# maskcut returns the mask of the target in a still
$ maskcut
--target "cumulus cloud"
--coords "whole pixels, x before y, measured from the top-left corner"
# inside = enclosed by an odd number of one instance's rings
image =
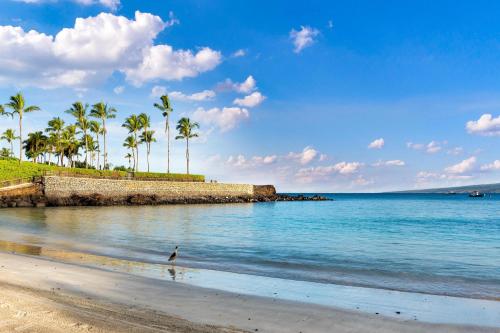
[[[300,53],[303,49],[308,47],[312,45],[315,41],[315,37],[321,33],[317,29],[307,26],[301,26],[301,29],[297,31],[298,30],[292,29],[289,35],[293,43],[294,47],[294,53]]]
[[[208,126],[214,126],[218,128],[221,132],[225,132],[230,130],[234,128],[242,121],[248,119],[250,115],[247,109],[243,108],[235,107],[225,107],[221,109],[216,107],[206,110],[203,108],[198,108],[193,114],[192,118],[197,121]]]
[[[357,162],[347,162],[343,161],[333,165],[327,166],[320,166],[314,167],[302,168],[298,170],[295,176],[302,182],[312,182],[316,180],[324,179],[329,176],[334,174],[347,175],[356,174],[363,165],[364,164]]]
[[[385,166],[405,166],[405,162],[401,160],[389,160],[387,161],[379,161],[373,164],[372,165],[376,167]]]
[[[185,94],[181,92],[177,91],[174,91],[169,94],[170,97],[175,100],[186,101],[204,101],[213,99],[216,95],[214,91],[210,90],[205,90],[203,91],[191,94]]]
[[[114,93],[118,95],[122,94],[125,90],[125,87],[123,86],[118,86],[114,88],[113,91]]]
[[[159,98],[160,97],[167,94],[167,88],[164,86],[154,86],[152,89],[150,96],[153,97]]]
[[[468,121],[466,124],[466,128],[469,134],[475,134],[485,136],[500,136],[500,115],[495,118],[490,114],[484,114],[476,121]]]
[[[476,161],[476,157],[473,156],[469,158],[462,161],[461,162],[451,166],[445,168],[445,172],[451,174],[463,174],[470,171],[474,168]]]
[[[371,142],[368,146],[369,149],[380,149],[384,146],[385,142],[383,138],[379,138]]]
[[[255,92],[249,95],[248,95],[243,98],[237,98],[232,102],[235,104],[243,107],[247,107],[251,108],[259,105],[267,98],[264,96],[259,92]]]
[[[244,155],[240,154],[234,156],[232,155],[227,159],[226,164],[235,167],[245,168],[258,167],[272,164],[276,162],[278,158],[278,155],[258,156],[254,156],[248,160]]]
[[[463,153],[463,147],[455,147],[451,149],[446,152],[450,155],[459,155]]]
[[[287,156],[287,158],[292,159],[293,159],[299,162],[300,164],[305,165],[313,161],[318,155],[318,151],[313,148],[309,146],[308,146],[304,148],[302,152],[294,153],[296,152],[290,152]]]
[[[482,165],[480,168],[481,171],[487,171],[500,170],[500,160],[496,160],[492,162],[493,163]]]
[[[195,52],[188,50],[174,50],[170,45],[153,45],[155,37],[168,26],[160,17],[150,14],[137,11],[133,20],[105,12],[93,17],[76,19],[74,27],[61,29],[54,37],[34,30],[26,32],[20,27],[0,26],[0,84],[13,84],[19,86],[34,86],[44,88],[52,88],[64,86],[77,87],[87,87],[103,81],[116,71],[123,72],[126,76],[126,80],[140,86],[144,82],[160,79],[169,80],[179,80],[185,77],[192,77],[216,67],[221,62],[221,53],[205,47]]]
[[[224,82],[220,83],[217,85],[217,89],[221,91],[232,90],[233,90],[240,93],[249,93],[255,90],[256,88],[256,81],[251,74],[246,78],[246,80],[240,83],[236,82],[234,82],[230,79],[226,79]]]

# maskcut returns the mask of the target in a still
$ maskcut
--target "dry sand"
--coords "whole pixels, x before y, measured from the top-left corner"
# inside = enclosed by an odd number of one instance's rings
[[[0,332],[205,332],[321,332],[395,332],[500,332],[498,328],[428,324],[419,322],[395,320],[379,316],[347,311],[333,308],[267,298],[240,295],[165,281],[48,260],[29,256],[0,253]]]

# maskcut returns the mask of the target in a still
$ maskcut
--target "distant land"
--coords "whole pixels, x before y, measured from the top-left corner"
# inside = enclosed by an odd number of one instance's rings
[[[500,193],[500,183],[496,183],[492,184],[484,184],[453,187],[427,189],[411,190],[391,192],[392,193],[446,193],[450,192],[461,193],[468,193],[472,191],[478,191],[484,193]]]

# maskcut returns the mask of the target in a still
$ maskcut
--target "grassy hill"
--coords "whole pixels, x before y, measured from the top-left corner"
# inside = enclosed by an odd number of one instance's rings
[[[0,159],[0,182],[2,182],[19,179],[30,178],[38,176],[42,176],[45,172],[52,172],[58,174],[81,176],[97,177],[126,178],[128,173],[124,171],[100,170],[77,168],[68,168],[51,165],[28,162],[22,162],[20,165],[18,160],[14,159]],[[194,181],[203,182],[206,178],[201,175],[196,175],[176,174],[138,172],[134,174],[136,179],[158,179],[174,181]]]

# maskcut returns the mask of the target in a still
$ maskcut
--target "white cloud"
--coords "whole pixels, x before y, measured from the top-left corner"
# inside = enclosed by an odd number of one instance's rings
[[[306,182],[304,183],[312,182],[318,180],[324,179],[329,176],[334,174],[349,175],[356,174],[363,165],[364,164],[357,162],[347,162],[343,161],[333,165],[327,166],[321,166],[305,168],[299,169],[295,175],[299,180],[301,182]]]
[[[250,115],[247,109],[243,108],[235,107],[225,107],[221,109],[219,108],[214,108],[207,110],[203,108],[198,108],[193,114],[193,119],[203,124],[211,126],[215,126],[219,128],[221,132],[225,132],[230,130],[236,127],[238,123],[249,118]]]
[[[233,102],[235,104],[240,106],[247,107],[251,108],[257,106],[263,102],[266,98],[266,96],[264,96],[259,92],[255,92],[249,95],[248,95],[241,99],[240,98],[236,98]]]
[[[233,58],[242,57],[246,55],[246,51],[243,49],[239,49],[233,53],[232,53],[231,57],[232,56]]]
[[[77,87],[88,87],[104,81],[115,71],[125,72],[127,81],[139,85],[148,80],[177,80],[187,77],[192,77],[215,67],[220,63],[221,53],[206,47],[195,53],[189,50],[175,50],[169,45],[153,45],[154,39],[167,25],[160,17],[150,14],[137,11],[133,20],[105,12],[93,17],[76,19],[74,27],[62,29],[54,37],[34,30],[27,32],[20,27],[0,26],[0,83],[19,86],[34,86],[44,88],[52,88],[64,86]]]
[[[168,45],[158,45],[149,48],[144,52],[142,62],[135,68],[131,68],[124,70],[128,81],[137,86],[141,85],[145,82],[161,79],[168,80],[180,80],[187,77],[194,77],[204,72],[214,69],[221,61],[221,52],[212,50],[208,47],[204,47],[200,49],[195,54],[190,50],[180,50],[174,51],[172,47]]]
[[[231,79],[227,79],[223,82],[217,85],[217,89],[221,91],[229,90],[233,90],[238,92],[241,93],[249,93],[255,90],[256,88],[256,81],[253,77],[252,75],[249,75],[244,82],[239,83],[235,82],[234,83]]]
[[[407,145],[408,148],[416,150],[421,150],[425,149],[426,153],[432,154],[436,153],[442,150],[442,146],[446,144],[447,143],[446,141],[442,142],[434,141],[430,141],[427,145],[419,143],[408,142]]]
[[[171,92],[169,95],[172,99],[176,100],[187,101],[204,101],[213,99],[216,95],[214,91],[210,90],[205,90],[200,92],[187,95],[181,92],[175,91]]]
[[[427,145],[426,150],[427,152],[432,154],[435,153],[439,152],[442,149],[439,143],[435,141],[432,141]]]
[[[484,114],[476,121],[468,121],[466,124],[466,128],[469,134],[476,134],[484,136],[500,136],[500,116],[495,118],[490,114]]]
[[[448,150],[447,154],[452,155],[459,155],[463,153],[463,147],[455,147],[453,148],[449,150]]]
[[[333,27],[333,21],[331,20],[329,20],[327,25],[329,29],[332,29]]]
[[[313,148],[309,146],[308,146],[304,148],[302,152],[297,153],[293,152],[291,152],[286,156],[290,159],[293,159],[298,161],[300,164],[305,165],[311,162],[315,159],[318,154],[318,151]]]
[[[384,146],[385,142],[383,138],[379,138],[371,142],[368,146],[369,149],[380,149]]]
[[[241,154],[234,156],[230,155],[225,164],[235,167],[246,168],[252,168],[259,167],[272,164],[276,162],[278,158],[278,155],[258,156],[254,156],[250,159],[247,159],[244,155]]]
[[[463,174],[470,171],[474,168],[476,161],[476,157],[473,156],[469,158],[464,160],[459,163],[446,168],[445,167],[445,172],[449,174]]]
[[[295,53],[299,53],[305,48],[310,46],[315,42],[314,38],[319,34],[319,30],[312,28],[308,26],[301,26],[301,30],[297,31],[294,29],[291,30],[289,35],[295,47],[294,50]]]
[[[152,89],[150,96],[152,97],[156,97],[158,98],[162,96],[167,94],[167,88],[164,86],[154,86]]]
[[[371,165],[376,167],[385,166],[405,166],[405,162],[401,160],[390,160],[386,161],[379,161]]]
[[[125,87],[123,86],[118,86],[114,88],[113,91],[114,93],[118,95],[122,94],[125,90]]]
[[[492,162],[493,163],[482,165],[480,168],[481,171],[487,171],[500,170],[500,160],[496,160]]]

